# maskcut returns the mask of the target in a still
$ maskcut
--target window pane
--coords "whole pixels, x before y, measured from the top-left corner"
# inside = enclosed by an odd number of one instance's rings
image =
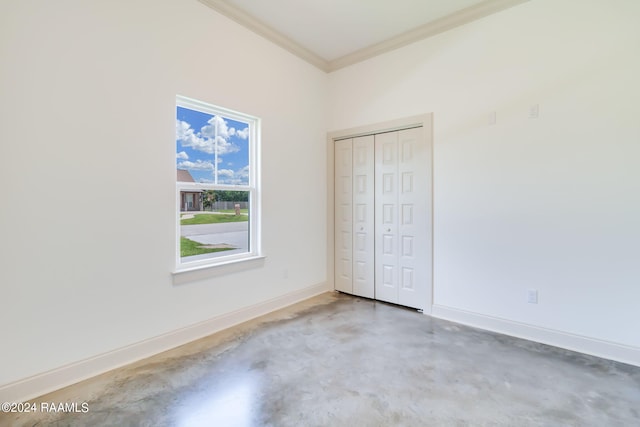
[[[178,172],[178,181],[209,183],[229,185],[249,185],[249,140],[250,132],[248,123],[178,106],[176,113],[176,160],[177,170],[186,172]]]
[[[180,192],[180,258],[182,263],[248,252],[250,251],[249,230],[249,209],[250,191],[242,191],[206,190],[184,190]]]

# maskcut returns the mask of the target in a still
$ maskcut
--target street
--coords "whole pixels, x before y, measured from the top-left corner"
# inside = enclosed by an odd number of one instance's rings
[[[235,247],[236,249],[186,257],[182,261],[189,261],[230,255],[236,253],[248,252],[249,242],[248,221],[243,222],[235,222],[211,224],[181,225],[181,235],[197,242],[208,245],[225,244]]]

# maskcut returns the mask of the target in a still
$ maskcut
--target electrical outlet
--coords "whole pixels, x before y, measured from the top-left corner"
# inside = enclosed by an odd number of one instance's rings
[[[537,104],[533,104],[535,105],[530,106],[529,111],[529,118],[538,118],[539,116],[539,105]]]
[[[536,289],[528,289],[527,292],[527,302],[533,304],[538,304],[538,290]]]

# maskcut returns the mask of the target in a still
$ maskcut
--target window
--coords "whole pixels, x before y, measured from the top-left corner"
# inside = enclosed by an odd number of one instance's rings
[[[260,255],[259,232],[260,197],[258,185],[260,122],[257,118],[184,97],[178,96],[176,102],[176,204],[177,208],[176,271],[188,270],[254,258]]]

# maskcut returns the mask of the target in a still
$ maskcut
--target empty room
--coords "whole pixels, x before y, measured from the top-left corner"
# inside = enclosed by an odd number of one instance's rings
[[[640,81],[640,2],[633,0],[276,0],[265,2],[242,0],[85,1],[0,0],[0,161],[2,261],[0,272],[0,426],[302,426],[494,426],[640,426]]]

